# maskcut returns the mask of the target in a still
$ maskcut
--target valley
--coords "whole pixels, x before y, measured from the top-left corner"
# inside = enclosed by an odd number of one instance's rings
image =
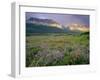
[[[85,64],[89,64],[89,38],[88,33],[86,34],[84,33],[75,35],[62,33],[49,33],[47,34],[39,34],[41,35],[34,34],[31,36],[27,36],[26,39],[26,65],[27,67],[44,66],[55,66],[59,65],[57,66],[66,65],[74,65]]]
[[[55,21],[50,19],[45,19],[31,18],[27,21],[26,22],[26,67],[36,67],[51,66],[55,66],[72,65],[83,65],[88,64],[90,63],[89,50],[89,27],[86,26],[81,24],[75,23],[71,24],[68,26],[66,26],[62,25]]]

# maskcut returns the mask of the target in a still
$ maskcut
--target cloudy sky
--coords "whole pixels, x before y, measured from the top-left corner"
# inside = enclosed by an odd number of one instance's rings
[[[58,14],[52,13],[38,13],[30,12],[26,12],[26,20],[30,18],[31,17],[39,18],[46,19],[50,19],[54,20],[59,23],[63,25],[67,25],[73,23],[77,23],[85,25],[89,27],[89,15],[81,15],[77,14],[79,15],[75,14],[62,14],[56,13]]]

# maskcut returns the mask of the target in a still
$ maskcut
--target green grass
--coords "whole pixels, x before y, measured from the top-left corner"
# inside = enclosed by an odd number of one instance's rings
[[[26,37],[26,67],[43,66],[50,66],[71,65],[85,64],[89,64],[89,33],[85,33],[74,35],[72,35],[64,33],[46,33],[49,35],[43,34],[41,32],[41,35],[37,35],[29,36]]]

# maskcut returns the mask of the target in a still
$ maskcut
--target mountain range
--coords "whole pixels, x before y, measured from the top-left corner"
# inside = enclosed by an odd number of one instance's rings
[[[62,28],[62,25],[55,21],[51,19],[45,19],[30,17],[32,18],[29,18],[26,22],[26,23],[30,23],[40,25],[44,25],[54,27]]]
[[[58,33],[62,32],[60,33],[65,32],[74,31],[85,32],[89,32],[89,27],[88,27],[85,25],[80,24],[76,23],[73,23],[66,26],[62,25],[56,21],[55,21],[51,19],[43,19],[31,17],[27,20],[26,21],[26,32],[29,33]]]

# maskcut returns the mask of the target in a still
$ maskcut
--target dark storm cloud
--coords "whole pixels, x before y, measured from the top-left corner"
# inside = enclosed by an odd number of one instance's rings
[[[89,15],[84,15],[70,14],[60,14],[56,13],[58,14],[52,13],[38,13],[30,12],[26,12],[26,19],[29,19],[31,17],[40,18],[47,19],[51,19],[56,21],[63,25],[67,25],[71,23],[76,23],[83,24],[89,27]]]

